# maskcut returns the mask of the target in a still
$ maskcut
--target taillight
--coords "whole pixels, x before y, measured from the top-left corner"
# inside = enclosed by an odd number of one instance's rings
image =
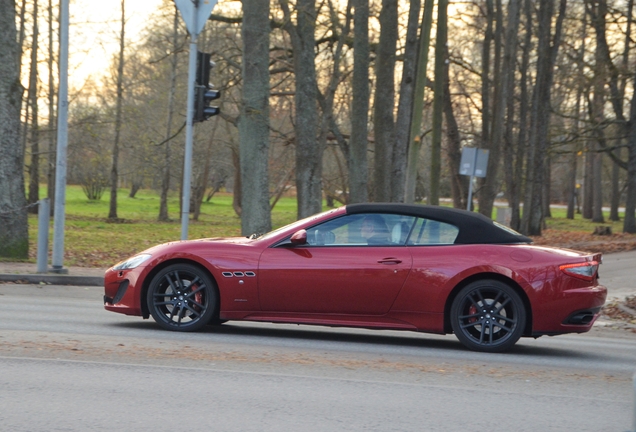
[[[599,265],[599,261],[592,261],[583,263],[562,265],[559,267],[561,271],[570,276],[581,279],[587,281],[592,281],[596,275]]]

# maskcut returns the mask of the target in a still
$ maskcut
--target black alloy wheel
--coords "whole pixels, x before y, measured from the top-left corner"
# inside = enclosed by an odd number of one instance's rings
[[[160,271],[151,281],[147,295],[147,303],[153,319],[164,329],[178,331],[195,331],[200,329],[211,321],[218,304],[216,285],[204,271],[193,265],[187,264],[174,264]]]
[[[515,290],[505,283],[494,280],[481,280],[469,284],[460,291],[454,300],[451,307],[451,325],[456,336],[463,345],[472,350],[483,352],[502,352],[511,349],[520,338],[524,330],[526,322],[526,311],[522,300]]]

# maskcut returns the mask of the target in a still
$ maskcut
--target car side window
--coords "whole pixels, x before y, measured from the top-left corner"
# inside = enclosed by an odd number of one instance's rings
[[[404,246],[415,221],[415,217],[391,214],[370,213],[372,214],[358,214],[344,216],[307,229],[307,245],[314,246]]]
[[[456,226],[446,223],[434,220],[421,218],[417,218],[415,225],[409,238],[407,244],[416,246],[427,245],[441,245],[454,244],[456,238],[460,230]]]

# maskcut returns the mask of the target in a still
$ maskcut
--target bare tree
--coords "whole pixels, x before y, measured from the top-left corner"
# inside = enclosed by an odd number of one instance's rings
[[[168,98],[165,142],[163,171],[160,196],[160,208],[158,218],[159,221],[165,221],[169,220],[168,207],[168,193],[170,188],[171,170],[171,148],[170,143],[172,136],[172,126],[175,104],[175,95],[179,47],[179,16],[177,8],[175,3],[174,9],[172,38],[171,43],[170,66],[170,84]]]
[[[284,28],[289,35],[291,40],[294,54],[295,92],[294,96],[296,119],[294,127],[296,139],[296,185],[298,208],[297,217],[302,218],[321,211],[322,207],[322,156],[323,150],[318,143],[318,95],[315,62],[315,44],[316,6],[315,0],[298,0],[296,6],[297,10],[295,27],[293,24],[287,0],[279,0],[285,16]]]
[[[374,102],[374,135],[375,139],[374,148],[374,201],[385,202],[390,200],[390,176],[392,164],[392,146],[395,134],[394,111],[395,89],[394,90],[395,75],[396,49],[398,34],[398,0],[383,0],[380,16],[381,33],[376,53],[375,68],[376,80]]]
[[[416,72],[418,48],[418,30],[420,10],[420,0],[409,0],[409,12],[403,62],[397,115],[395,125],[395,142],[393,143],[391,161],[392,165],[391,172],[391,202],[403,202],[405,198],[405,188],[408,145],[409,147],[409,134],[413,108],[416,78]]]
[[[634,92],[631,102],[628,137],[627,144],[629,153],[627,166],[628,170],[627,183],[627,195],[625,211],[625,217],[623,231],[629,233],[636,233],[636,92]],[[635,89],[636,87],[636,71],[633,75],[633,83]]]
[[[38,40],[39,36],[38,15],[38,1],[34,0],[32,13],[33,21],[33,28],[31,48],[31,59],[29,77],[29,84],[27,100],[27,105],[30,109],[30,145],[31,154],[29,168],[29,186],[27,201],[32,204],[38,202],[39,198],[39,166],[40,156],[39,139],[40,141],[39,130],[38,87]],[[29,118],[28,113],[25,123],[25,138]],[[37,213],[37,207],[32,207],[33,213]]]
[[[110,177],[110,202],[108,219],[118,220],[117,211],[117,198],[118,182],[119,178],[118,174],[120,135],[121,135],[122,121],[123,88],[124,70],[125,31],[125,0],[121,0],[121,20],[120,41],[117,74],[116,106],[115,121],[115,134],[112,149],[112,161]]]
[[[508,123],[512,124],[513,120],[514,80],[517,45],[517,37],[520,19],[520,0],[511,0],[508,4],[507,21],[505,33],[503,40],[504,48],[502,67],[498,67],[500,79],[495,78],[495,84],[497,88],[494,93],[495,97],[493,105],[493,112],[491,142],[488,147],[490,151],[487,172],[488,176],[482,185],[482,191],[479,196],[479,212],[491,218],[494,201],[498,192],[499,181],[498,177],[502,152],[504,151],[504,136],[506,128],[506,112],[508,112]],[[501,39],[500,15],[502,6],[498,3],[498,19],[496,41]],[[508,162],[512,161],[512,155],[508,154]],[[511,180],[511,171],[509,171],[509,180]],[[508,163],[504,165],[512,165]]]
[[[20,139],[20,114],[23,89],[19,79],[19,68],[21,52],[17,39],[15,19],[15,0],[0,0],[0,227],[0,256],[23,259],[28,257],[28,224],[24,183],[23,165],[24,159],[23,149]]]
[[[529,142],[530,156],[528,160],[528,168],[524,206],[524,210],[521,227],[522,232],[528,235],[541,235],[543,219],[542,194],[547,150],[548,146],[548,127],[550,116],[550,98],[557,52],[560,44],[563,21],[565,19],[567,0],[560,0],[559,12],[555,26],[554,35],[552,35],[552,21],[554,14],[554,0],[540,0],[538,15],[538,49],[537,70],[534,87],[531,113]]]
[[[367,157],[368,135],[369,87],[369,42],[368,31],[369,9],[369,0],[354,0],[354,59],[352,89],[351,131],[349,168],[350,186],[350,203],[368,202],[368,164]]]
[[[48,136],[47,171],[47,195],[51,203],[50,207],[51,215],[54,215],[55,190],[56,144],[56,112],[55,99],[56,93],[55,78],[55,72],[54,61],[55,53],[53,35],[53,26],[55,19],[53,13],[53,0],[49,0],[48,5],[48,59],[47,61],[48,69]]]
[[[413,103],[412,117],[410,125],[406,174],[405,178],[404,201],[408,203],[413,203],[415,196],[415,187],[422,134],[421,129],[424,100],[424,94],[427,78],[426,74],[428,62],[428,54],[430,42],[430,35],[432,24],[432,20],[434,0],[425,0],[419,40],[418,58],[416,72],[416,79]]]
[[[444,69],[446,61],[447,25],[447,16],[448,0],[438,0],[437,29],[435,51],[435,68],[432,131],[430,189],[428,199],[428,205],[439,205],[439,190],[441,170],[441,150],[442,128],[443,113]]]

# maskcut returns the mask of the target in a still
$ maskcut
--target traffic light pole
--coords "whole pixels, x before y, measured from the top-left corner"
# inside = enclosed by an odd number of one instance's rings
[[[60,5],[60,41],[58,99],[58,121],[55,184],[54,223],[54,231],[51,272],[58,273],[67,273],[67,270],[63,268],[64,254],[65,203],[66,195],[67,163],[68,123],[68,48],[69,16],[69,0],[61,0]]]
[[[181,219],[182,225],[181,236],[181,240],[187,240],[188,236],[189,214],[191,187],[192,159],[193,149],[193,129],[194,107],[194,93],[196,69],[197,57],[197,42],[198,34],[191,34],[191,38],[189,50],[189,63],[188,76],[187,99],[186,134],[183,181],[182,206]],[[195,10],[194,8],[196,18],[196,7]]]
[[[189,61],[187,95],[186,128],[186,137],[184,161],[182,204],[181,218],[182,223],[181,240],[187,240],[188,236],[188,230],[190,203],[193,145],[194,96],[197,57],[197,42],[198,36],[208,19],[213,8],[216,4],[218,0],[174,0],[175,4],[181,13],[187,28],[191,36],[189,48]]]

